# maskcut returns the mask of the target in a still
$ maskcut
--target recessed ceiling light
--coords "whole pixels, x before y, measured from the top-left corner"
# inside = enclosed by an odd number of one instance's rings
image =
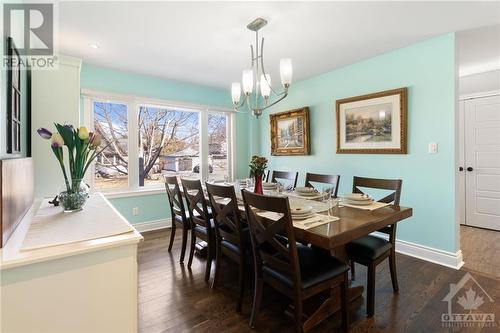
[[[98,49],[99,47],[99,45],[95,44],[89,44],[89,48],[90,47],[94,49]]]

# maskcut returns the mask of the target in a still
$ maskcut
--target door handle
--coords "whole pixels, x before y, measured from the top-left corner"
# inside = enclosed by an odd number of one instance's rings
[[[471,167],[467,167],[467,171],[471,172],[472,170],[473,172],[473,168]]]
[[[464,168],[460,166],[459,169],[459,171],[464,171]]]

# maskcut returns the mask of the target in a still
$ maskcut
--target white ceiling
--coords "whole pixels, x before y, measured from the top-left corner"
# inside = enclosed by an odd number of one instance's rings
[[[496,70],[500,70],[500,24],[486,27],[464,31],[457,34],[458,56],[460,67],[460,75],[463,76]]]
[[[228,88],[232,81],[240,81],[242,69],[249,66],[249,44],[254,42],[254,34],[246,29],[246,24],[258,16],[264,17],[270,22],[262,31],[265,41],[266,68],[275,82],[279,81],[278,73],[279,59],[286,57],[292,58],[294,66],[294,82],[447,32],[470,29],[500,23],[500,3],[492,2],[263,2],[61,2],[59,9],[60,53],[82,57],[84,62],[122,70],[217,87]],[[98,49],[90,48],[90,43],[99,45]]]

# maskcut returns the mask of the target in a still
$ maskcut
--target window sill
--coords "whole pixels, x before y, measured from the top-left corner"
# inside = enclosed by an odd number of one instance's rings
[[[130,190],[126,190],[114,192],[102,192],[103,195],[108,199],[114,199],[118,198],[131,197],[144,196],[161,194],[165,193],[165,191],[164,187],[151,187],[153,188],[144,189]]]

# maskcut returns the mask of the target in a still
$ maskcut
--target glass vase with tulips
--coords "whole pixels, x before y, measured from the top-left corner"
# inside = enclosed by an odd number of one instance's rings
[[[64,177],[65,185],[63,189],[58,195],[59,201],[66,212],[72,212],[81,210],[88,197],[88,188],[83,181],[85,174],[96,156],[104,150],[107,146],[102,149],[98,150],[101,144],[101,139],[100,135],[94,132],[89,132],[86,127],[80,127],[76,129],[71,125],[65,125],[54,123],[57,132],[53,133],[45,128],[41,128],[36,131],[43,139],[50,140],[51,144],[51,148],[59,164]],[[69,169],[66,168],[63,147],[66,146],[68,155]]]

